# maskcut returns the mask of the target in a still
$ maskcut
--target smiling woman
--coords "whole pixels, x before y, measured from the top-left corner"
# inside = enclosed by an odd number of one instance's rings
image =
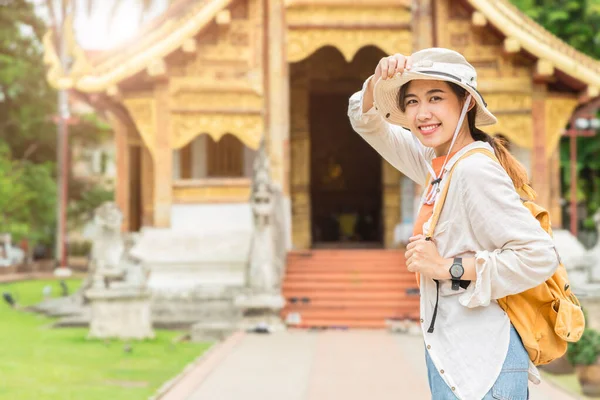
[[[556,270],[558,262],[552,240],[521,202],[520,194],[533,199],[534,193],[528,188],[525,168],[510,155],[499,140],[495,140],[479,128],[497,122],[477,88],[477,73],[461,54],[448,49],[434,48],[420,51],[409,57],[397,54],[381,59],[373,76],[366,81],[362,91],[351,96],[348,114],[355,130],[393,166],[425,188],[413,234],[407,247],[406,264],[408,270],[416,273],[420,288],[420,320],[424,335],[429,383],[433,398],[455,399],[528,398],[528,372],[534,377],[538,374],[516,329],[498,303],[505,296],[524,292],[546,281]]]

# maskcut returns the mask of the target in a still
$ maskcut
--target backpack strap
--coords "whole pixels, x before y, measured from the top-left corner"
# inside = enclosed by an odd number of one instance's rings
[[[454,170],[460,161],[465,158],[474,154],[483,154],[487,156],[497,162],[499,162],[495,155],[490,151],[486,149],[482,148],[477,148],[468,151],[464,154],[457,160],[455,162],[445,178],[446,182],[447,181],[443,188],[434,205],[433,215],[432,215],[430,224],[426,235],[426,240],[431,240],[436,226],[439,220],[443,206],[445,202],[450,184],[450,180],[452,176]]]
[[[496,161],[498,161],[494,154],[488,150],[481,148],[477,148],[468,151],[459,158],[448,172],[445,178],[447,182],[444,186],[434,205],[434,209],[429,228],[425,240],[431,240],[436,226],[438,222],[447,194],[450,184],[450,179],[457,164],[463,159],[471,155],[478,153],[484,154]],[[434,279],[436,286],[436,300],[431,322],[427,332],[431,334],[434,330],[437,315],[439,298],[439,292],[440,284],[439,280]],[[464,290],[468,287],[471,281],[461,280],[459,284]],[[417,276],[417,280],[420,285],[420,280]]]

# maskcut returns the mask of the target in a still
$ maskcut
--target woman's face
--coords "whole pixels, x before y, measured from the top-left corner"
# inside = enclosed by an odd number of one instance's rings
[[[417,137],[424,146],[434,148],[438,155],[446,154],[452,140],[462,109],[463,104],[448,84],[444,81],[430,80],[414,80],[408,84],[404,100],[405,113],[410,123],[410,129]]]

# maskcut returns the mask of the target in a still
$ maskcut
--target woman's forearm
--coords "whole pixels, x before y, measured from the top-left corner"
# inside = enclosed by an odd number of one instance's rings
[[[365,90],[363,95],[362,112],[363,114],[369,111],[373,106],[374,102],[374,98],[373,93],[374,85],[372,77],[371,77]]]

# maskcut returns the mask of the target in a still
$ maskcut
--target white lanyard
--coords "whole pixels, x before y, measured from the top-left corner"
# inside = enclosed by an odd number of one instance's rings
[[[470,104],[471,95],[469,94],[465,102],[457,125],[454,133],[453,138],[441,169],[439,175],[436,174],[432,166],[425,157],[422,150],[422,145],[416,136],[412,135],[417,145],[419,152],[427,167],[432,178],[432,188],[428,195],[423,199],[423,204],[431,205],[434,204],[440,191],[441,178],[449,156],[457,138]]]

